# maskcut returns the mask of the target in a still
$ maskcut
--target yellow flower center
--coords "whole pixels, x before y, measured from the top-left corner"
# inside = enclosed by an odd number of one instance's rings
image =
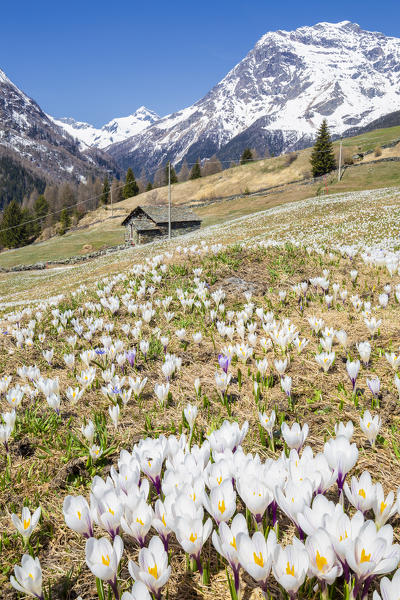
[[[234,536],[232,540],[230,543],[231,546],[237,550],[236,539]]]
[[[367,428],[369,429],[371,424],[369,421],[367,424]]]
[[[316,562],[318,570],[322,572],[324,570],[324,566],[327,565],[327,559],[319,554],[319,551],[317,551],[316,556]]]
[[[136,522],[141,524],[143,526],[144,524],[142,520],[138,517],[137,516]]]
[[[364,499],[366,498],[366,494],[364,490],[365,489],[360,489],[358,493],[359,495],[360,496],[364,498]]]
[[[223,514],[225,512],[226,508],[224,500],[221,501],[223,502],[219,501],[218,504],[218,508],[221,514]]]
[[[193,544],[197,539],[197,532],[196,534],[192,534],[194,533],[192,532],[189,538],[189,539]]]
[[[380,512],[383,513],[387,506],[387,504],[382,501],[380,507]]]
[[[78,519],[81,520],[81,512],[79,511],[77,511]]]
[[[290,566],[290,564],[288,560],[286,570],[286,574],[291,575],[294,577],[294,565]]]
[[[109,507],[109,511],[113,516],[115,514],[113,510],[110,508]]]
[[[262,553],[260,551],[260,553],[258,556],[254,551],[253,556],[255,564],[262,568],[264,567],[264,562]]]
[[[103,554],[102,557],[102,561],[103,565],[108,566],[109,566],[110,562],[110,559],[108,553],[105,558]]]
[[[363,548],[361,553],[361,557],[360,561],[361,563],[368,562],[370,561],[371,553],[367,555],[366,556],[365,549]]]
[[[341,535],[339,539],[340,542],[343,541],[343,540],[348,538],[348,535],[346,529],[345,532],[344,536]]]
[[[29,572],[29,577],[33,580],[34,579],[32,574],[30,573]]]
[[[158,578],[157,563],[156,565],[155,563],[154,567],[148,567],[148,571],[150,575],[152,575],[155,579],[159,579]]]
[[[161,520],[164,526],[165,527],[166,527],[165,514],[164,515],[163,513],[162,518]]]
[[[28,529],[29,525],[30,527],[30,522],[31,522],[29,518],[28,520],[24,520],[24,528],[25,530]]]
[[[222,481],[222,476],[221,476],[217,478],[217,482],[219,486],[220,485]]]

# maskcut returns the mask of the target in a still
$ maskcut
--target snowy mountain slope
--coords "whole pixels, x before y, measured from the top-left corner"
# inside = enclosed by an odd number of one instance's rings
[[[104,173],[107,169],[116,170],[115,162],[108,156],[95,153],[91,150],[84,154],[80,151],[79,143],[60,128],[44,113],[38,104],[24,93],[0,70],[0,144],[3,153],[8,150],[13,156],[13,160],[19,159],[27,165],[33,165],[40,170],[46,178],[58,180],[69,179],[84,180],[89,173],[97,174]]]
[[[142,131],[160,119],[156,113],[142,106],[131,115],[127,117],[116,118],[99,128],[84,122],[78,122],[71,118],[64,118],[58,119],[49,117],[55,124],[63,128],[72,137],[78,139],[81,143],[81,147],[84,151],[87,147],[95,147],[103,149],[110,145],[124,140]]]
[[[339,23],[320,23],[311,27],[302,27],[294,31],[279,31],[266,33],[244,59],[229,72],[207,95],[192,106],[161,119],[143,131],[124,141],[111,145],[107,150],[124,169],[131,165],[139,173],[143,167],[149,175],[154,172],[158,165],[169,160],[178,165],[185,157],[190,163],[218,152],[227,160],[237,159],[244,146],[255,140],[277,153],[309,145],[323,118],[327,118],[332,133],[336,135],[344,134],[350,128],[361,127],[384,115],[398,110],[400,106],[400,39],[386,36],[381,33],[365,31],[347,20]]]

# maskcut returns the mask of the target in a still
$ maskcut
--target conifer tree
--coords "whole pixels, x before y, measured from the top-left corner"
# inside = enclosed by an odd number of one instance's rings
[[[132,168],[128,168],[126,175],[125,184],[123,191],[123,197],[126,199],[135,196],[139,193],[139,187],[136,181]]]
[[[68,211],[65,207],[61,212],[60,217],[60,226],[61,224],[60,231],[60,235],[64,235],[68,228],[70,227],[71,221]]]
[[[246,164],[253,159],[253,156],[252,152],[250,148],[245,148],[243,152],[240,160],[240,164],[242,165]]]
[[[176,174],[176,172],[172,164],[171,165],[170,178],[171,184],[173,184],[178,182],[178,178]],[[165,178],[167,183],[168,183],[169,173],[169,163],[167,162],[165,169]]]
[[[109,181],[107,177],[104,178],[104,179],[102,192],[100,200],[101,204],[105,205],[108,204],[109,200],[110,192],[110,186]]]
[[[151,191],[153,189],[153,185],[152,185],[151,181],[148,181],[146,188],[146,191]]]
[[[12,248],[22,246],[26,243],[27,239],[26,225],[24,224],[22,211],[20,205],[14,200],[7,205],[4,211],[0,226],[0,242],[5,247]]]
[[[191,170],[190,174],[189,179],[192,180],[202,177],[200,163],[198,158],[196,162],[194,165]]]
[[[35,201],[33,207],[34,214],[33,217],[36,221],[33,224],[34,235],[39,235],[42,229],[45,222],[46,217],[49,211],[49,205],[44,195],[39,195]]]
[[[336,168],[336,163],[332,144],[326,119],[324,119],[318,132],[315,144],[312,153],[310,161],[311,164],[313,177],[316,177],[324,175],[332,171]]]

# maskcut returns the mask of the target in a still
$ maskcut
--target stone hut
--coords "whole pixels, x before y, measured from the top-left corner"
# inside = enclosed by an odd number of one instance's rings
[[[138,206],[124,219],[121,225],[125,227],[125,242],[133,245],[147,243],[153,241],[154,239],[168,236],[168,206]],[[175,236],[199,229],[201,225],[201,221],[190,208],[183,207],[171,207],[171,236]]]

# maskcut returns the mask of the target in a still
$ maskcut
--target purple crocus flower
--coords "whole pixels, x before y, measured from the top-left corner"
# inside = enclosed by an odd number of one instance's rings
[[[126,353],[127,359],[131,367],[134,367],[136,355],[136,350],[137,349],[133,348]]]
[[[226,355],[220,354],[218,356],[218,361],[221,368],[225,373],[226,375],[232,358]]]

